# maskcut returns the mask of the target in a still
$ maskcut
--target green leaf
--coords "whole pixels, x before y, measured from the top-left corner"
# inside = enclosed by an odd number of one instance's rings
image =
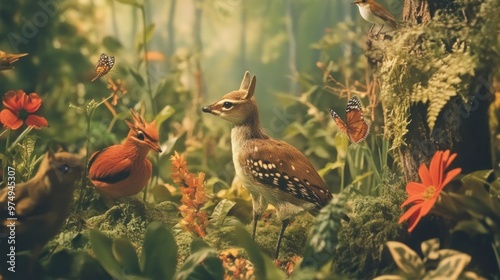
[[[157,123],[157,127],[160,127],[162,123],[168,119],[175,113],[175,109],[172,106],[168,105],[167,105],[159,112],[155,118],[155,119]]]
[[[334,170],[338,168],[342,168],[344,165],[345,164],[339,161],[337,161],[333,163],[327,163],[323,169],[318,170],[319,175],[322,177],[324,177],[329,171]]]
[[[107,36],[103,38],[102,44],[108,51],[112,52],[116,52],[123,47],[120,41],[114,37],[110,36]]]
[[[140,271],[138,257],[136,252],[134,248],[131,243],[127,240],[123,238],[118,238],[113,241],[112,248],[112,252],[114,257],[121,265],[125,274],[133,274],[140,275]]]
[[[144,85],[145,87],[145,82],[142,76],[134,70],[133,69],[129,69],[129,71],[133,77],[136,81],[138,85],[143,87]]]
[[[476,197],[472,197],[453,193],[449,193],[449,196],[460,203],[464,208],[464,209],[472,215],[476,217],[480,217],[481,218],[490,214],[491,214],[491,210],[488,206],[488,204],[492,204],[487,200],[481,199],[477,199]]]
[[[214,209],[211,215],[210,223],[212,228],[217,228],[217,229],[223,226],[224,222],[225,219],[228,213],[233,207],[235,204],[235,202],[225,199],[224,199],[218,203]]]
[[[171,201],[173,197],[169,190],[163,185],[162,184],[158,184],[153,187],[152,191],[155,202],[159,203],[160,202],[167,201]]]
[[[112,246],[113,240],[102,233],[100,231],[91,229],[90,232],[90,240],[95,257],[106,271],[109,274],[116,279],[122,276],[121,270],[122,268],[119,262],[114,258],[112,250]]]
[[[438,265],[436,269],[431,271],[427,273],[426,278],[429,279],[458,279],[458,277],[471,260],[471,257],[466,254],[462,253],[460,254],[454,255],[442,260]]]
[[[144,275],[153,279],[165,280],[172,279],[173,273],[176,269],[177,261],[177,244],[171,232],[161,223],[157,221],[150,223],[146,230],[140,263]]]
[[[250,260],[253,264],[255,268],[255,273],[256,279],[287,279],[285,273],[280,269],[276,267],[271,259],[266,255],[265,255],[259,250],[257,245],[251,237],[249,233],[241,226],[237,226],[235,230],[235,237],[237,245],[244,248],[248,255]]]
[[[464,178],[467,177],[474,177],[479,179],[486,183],[488,183],[491,176],[492,176],[493,172],[493,170],[479,170],[466,175]]]
[[[404,274],[413,278],[421,279],[425,273],[425,269],[423,264],[417,253],[416,253],[404,244],[399,242],[392,241],[388,241],[387,245],[396,264],[402,270]]]
[[[115,0],[118,2],[129,5],[140,8],[144,7],[143,6],[143,4],[136,0]]]
[[[146,28],[145,38],[145,42],[141,42],[144,44],[145,43],[147,44],[152,38],[154,34],[155,29],[155,25],[156,24],[152,23]]]
[[[191,255],[186,260],[183,265],[179,270],[175,278],[176,280],[193,279],[223,279],[224,275],[224,271],[221,260],[218,257],[216,250],[208,246],[205,242],[200,239],[194,239],[191,245]]]
[[[439,258],[439,252],[438,254],[440,243],[438,238],[433,238],[422,242],[421,247],[422,252],[426,259],[435,260]]]
[[[462,231],[470,235],[481,234],[488,234],[492,233],[479,221],[474,219],[472,220],[465,220],[459,221],[456,225],[453,230],[456,231]]]

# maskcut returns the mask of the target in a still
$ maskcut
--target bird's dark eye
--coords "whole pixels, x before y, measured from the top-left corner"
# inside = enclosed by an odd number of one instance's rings
[[[229,108],[233,107],[233,103],[229,102],[224,102],[223,104],[223,108],[227,109],[231,109]]]
[[[65,164],[58,166],[58,171],[61,173],[65,174],[69,172],[71,168],[66,164]]]
[[[145,139],[145,136],[143,132],[142,131],[138,131],[137,134],[137,138],[142,141]]]

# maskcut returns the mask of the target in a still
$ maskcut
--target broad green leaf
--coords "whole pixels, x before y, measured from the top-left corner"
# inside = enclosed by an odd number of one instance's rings
[[[464,208],[464,209],[472,215],[476,217],[480,217],[485,215],[489,215],[491,212],[490,206],[489,208],[487,204],[490,204],[486,201],[480,200],[474,197],[466,196],[453,193],[449,193],[449,196],[460,203]]]
[[[104,234],[97,230],[91,229],[90,232],[90,240],[92,247],[95,256],[106,272],[116,279],[120,278],[122,275],[121,270],[122,268],[119,262],[114,258],[112,250],[112,246],[113,240]]]
[[[107,50],[111,52],[116,52],[123,47],[120,41],[114,37],[110,36],[103,37],[102,44],[106,49]]]
[[[482,182],[488,183],[489,180],[493,173],[493,170],[481,170],[470,173],[464,176],[464,178],[469,177],[474,177],[478,179],[484,181]]]
[[[124,4],[130,5],[140,8],[144,5],[138,0],[116,0],[116,1]]]
[[[470,235],[481,234],[489,234],[491,233],[480,221],[475,219],[470,219],[472,220],[465,220],[459,221],[456,225],[453,230],[456,231],[461,231],[466,233]]]
[[[421,248],[422,252],[426,259],[435,260],[439,258],[439,252],[438,254],[440,243],[438,238],[434,238],[425,241],[421,243]]]
[[[417,253],[416,253],[403,243],[392,241],[388,241],[387,245],[396,264],[402,270],[404,274],[410,277],[417,279],[421,278],[425,273],[425,269],[423,264]]]
[[[259,250],[257,245],[251,237],[249,233],[241,226],[237,226],[235,230],[235,235],[236,241],[238,246],[244,248],[248,255],[250,260],[255,268],[255,273],[256,279],[274,279],[278,280],[283,279],[287,279],[285,273],[280,269],[276,267],[271,259],[266,255],[265,255]]]
[[[168,105],[167,105],[159,112],[155,118],[155,119],[157,123],[157,127],[160,127],[162,123],[168,119],[175,113],[175,109],[172,106]]]
[[[131,274],[140,275],[140,271],[138,257],[136,252],[134,248],[131,243],[127,240],[123,238],[118,238],[113,241],[112,248],[112,252],[115,259],[120,263],[124,273],[127,274]]]
[[[152,189],[153,197],[155,201],[157,203],[165,201],[171,201],[172,199],[172,195],[168,189],[163,185],[161,184],[157,184],[159,185],[155,185]]]
[[[129,69],[129,71],[136,81],[139,86],[145,86],[145,82],[142,76],[134,70],[133,69]]]
[[[210,222],[212,227],[217,228],[217,229],[223,226],[224,221],[228,213],[232,208],[235,204],[235,202],[225,199],[224,199],[218,203],[214,209],[211,216]]]
[[[153,279],[165,280],[172,279],[174,270],[176,272],[177,258],[177,244],[171,232],[161,223],[157,221],[150,223],[146,230],[142,251],[142,256],[140,262],[141,267],[144,275]]]
[[[191,245],[191,255],[186,260],[183,265],[179,270],[175,278],[176,280],[193,279],[222,279],[224,276],[224,270],[221,262],[215,249],[208,246],[205,242],[200,239],[194,239]]]
[[[457,279],[464,269],[467,266],[471,259],[469,255],[461,253],[449,257],[441,261],[436,269],[431,271],[427,273],[425,279]]]

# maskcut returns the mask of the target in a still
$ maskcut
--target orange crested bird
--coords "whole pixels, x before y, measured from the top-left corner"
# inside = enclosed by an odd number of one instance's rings
[[[306,156],[297,149],[285,142],[273,139],[264,131],[260,122],[258,108],[254,95],[256,84],[256,78],[246,71],[239,89],[226,94],[213,104],[203,107],[202,111],[222,118],[234,124],[231,134],[233,161],[237,177],[241,179],[245,188],[249,191],[252,197],[253,211],[253,239],[255,236],[257,223],[270,202],[276,209],[277,216],[283,222],[276,246],[275,256],[277,260],[279,253],[281,240],[286,228],[295,216],[305,212],[309,212],[314,215],[333,198],[325,183]],[[350,219],[346,216],[342,216],[346,220]]]
[[[79,157],[70,153],[61,151],[53,153],[48,151],[42,161],[35,176],[27,182],[15,184],[15,170],[9,167],[4,175],[7,183],[6,187],[0,190],[0,243],[2,267],[8,266],[2,260],[14,247],[14,253],[26,250],[32,250],[32,260],[36,260],[45,244],[58,233],[69,214],[76,182],[80,181],[83,169],[82,163]],[[8,251],[3,247],[7,245]]]
[[[147,184],[152,174],[152,163],[146,158],[151,149],[158,153],[162,152],[159,145],[159,136],[155,121],[148,123],[134,111],[130,110],[133,117],[133,122],[125,120],[130,130],[123,144],[114,145],[94,153],[91,157],[88,166],[88,176],[94,185],[104,196],[115,199],[131,196],[140,192]]]

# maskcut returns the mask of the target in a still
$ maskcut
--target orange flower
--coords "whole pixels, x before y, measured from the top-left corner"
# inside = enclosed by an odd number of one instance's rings
[[[32,126],[37,129],[48,126],[47,120],[43,117],[33,114],[41,107],[42,99],[35,93],[26,94],[24,91],[20,90],[15,91],[11,90],[6,93],[3,98],[3,103],[6,108],[0,112],[0,122],[6,127],[13,130],[18,129],[23,124],[24,120],[28,126]]]
[[[434,205],[442,190],[451,180],[461,172],[461,168],[456,168],[447,172],[444,170],[449,167],[452,161],[456,158],[457,154],[450,154],[449,150],[445,151],[437,151],[432,158],[429,169],[422,163],[419,169],[419,175],[422,183],[411,182],[407,184],[406,189],[409,195],[408,199],[400,206],[403,207],[411,203],[413,206],[408,209],[400,218],[398,223],[401,223],[406,220],[410,221],[408,231],[411,232],[415,227],[423,216],[427,215]]]

